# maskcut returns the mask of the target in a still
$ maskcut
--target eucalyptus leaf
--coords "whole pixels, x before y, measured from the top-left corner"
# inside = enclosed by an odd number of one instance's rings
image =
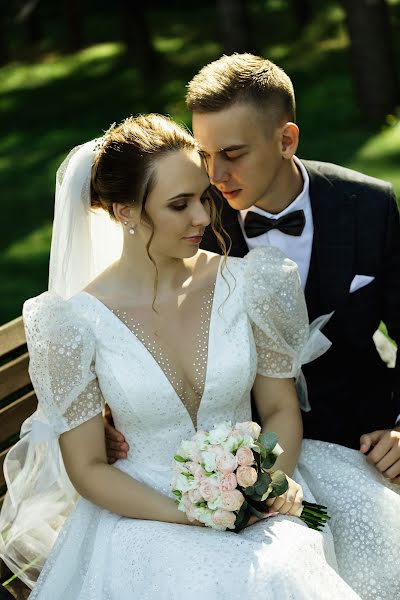
[[[268,453],[263,460],[262,465],[263,468],[266,469],[271,469],[275,463],[276,461],[276,457],[274,454],[270,453]]]
[[[267,473],[262,473],[258,478],[257,482],[255,485],[255,491],[257,494],[262,496],[265,493],[269,486],[271,482],[271,478],[269,474]]]
[[[276,433],[272,432],[267,432],[269,433],[263,433],[259,436],[258,441],[265,448],[268,453],[271,453],[275,447],[278,442],[278,437]]]
[[[278,470],[271,474],[272,484],[272,491],[270,495],[274,497],[275,496],[279,496],[286,492],[288,488],[288,482],[285,474],[281,471]]]

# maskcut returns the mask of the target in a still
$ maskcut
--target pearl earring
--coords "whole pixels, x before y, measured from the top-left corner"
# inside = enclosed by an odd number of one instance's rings
[[[130,235],[134,235],[135,233],[135,226],[131,225],[128,230],[128,232]],[[128,221],[124,220],[126,221],[123,221],[124,226],[126,226],[128,225]]]

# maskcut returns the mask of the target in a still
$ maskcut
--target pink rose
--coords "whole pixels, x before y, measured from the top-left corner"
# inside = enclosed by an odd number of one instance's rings
[[[237,486],[237,481],[236,477],[234,473],[226,473],[221,477],[220,481],[219,488],[221,492],[234,490]]]
[[[235,490],[223,492],[221,494],[219,502],[219,507],[224,510],[231,511],[236,511],[240,509],[244,501],[244,496],[239,490],[235,489]]]
[[[251,486],[255,484],[257,480],[257,471],[253,467],[247,466],[239,466],[236,472],[237,480],[239,485],[245,488]]]
[[[254,462],[254,457],[253,453],[250,448],[244,447],[244,446],[239,448],[236,454],[236,457],[240,466],[251,466]]]
[[[223,473],[230,473],[234,472],[238,464],[236,456],[229,452],[224,451],[217,457],[216,464],[217,470]]]
[[[199,490],[201,494],[205,501],[210,501],[217,497],[219,493],[219,491],[218,487],[209,482],[206,478],[200,484]]]
[[[236,518],[236,514],[234,512],[230,512],[225,510],[217,509],[212,515],[212,519],[214,523],[217,527],[233,529],[235,525]]]

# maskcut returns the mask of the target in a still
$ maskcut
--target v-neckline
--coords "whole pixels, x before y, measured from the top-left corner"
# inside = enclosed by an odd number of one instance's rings
[[[194,431],[196,432],[198,427],[198,417],[204,399],[206,395],[209,372],[209,364],[213,325],[218,286],[221,275],[221,267],[223,256],[219,259],[216,276],[212,285],[213,289],[208,327],[207,352],[203,391],[197,408],[196,417],[196,423],[194,423],[188,409],[160,364],[143,342],[114,311],[98,298],[94,295],[83,290],[76,295],[83,295],[91,299],[104,310],[106,314],[110,314],[112,319],[115,319],[120,326],[130,334],[138,345],[144,350],[145,354],[149,355],[151,359],[173,392],[188,417]]]

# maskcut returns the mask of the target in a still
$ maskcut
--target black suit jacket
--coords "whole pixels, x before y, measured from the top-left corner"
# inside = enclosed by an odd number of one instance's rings
[[[304,436],[358,448],[360,435],[369,431],[392,427],[400,410],[399,394],[400,386],[400,351],[395,369],[388,369],[379,357],[372,339],[373,334],[383,319],[392,338],[398,342],[400,338],[400,228],[399,215],[392,187],[387,183],[335,165],[311,161],[302,161],[310,176],[310,195],[314,226],[314,235],[310,267],[305,292],[310,321],[323,314],[336,311],[323,331],[332,342],[332,346],[326,354],[303,368],[308,386],[311,411],[303,414]],[[232,240],[231,256],[244,256],[248,251],[238,220],[238,214],[220,197],[215,200],[222,205],[222,224]],[[350,294],[350,284],[356,274],[374,276],[373,282]],[[201,247],[216,252],[221,252],[213,232],[208,227]]]

